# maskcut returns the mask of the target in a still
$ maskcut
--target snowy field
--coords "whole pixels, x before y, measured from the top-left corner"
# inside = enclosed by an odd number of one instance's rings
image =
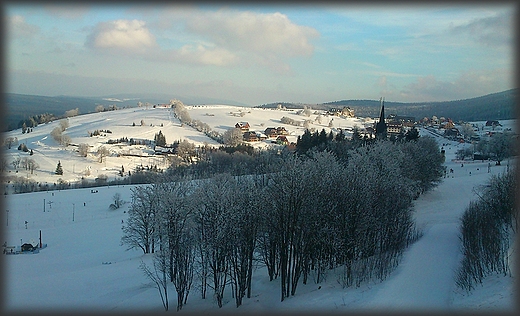
[[[131,201],[130,185],[93,188],[99,192],[92,193],[91,189],[82,189],[42,192],[4,196],[4,206],[9,212],[3,215],[4,220],[0,225],[7,231],[4,237],[7,245],[18,246],[27,242],[37,243],[41,231],[42,243],[48,245],[35,254],[4,255],[4,311],[114,312],[143,311],[164,311],[158,291],[139,269],[139,261],[151,262],[151,257],[138,250],[125,251],[126,247],[120,245],[122,221],[126,221],[129,203],[117,210],[108,209],[114,194],[119,193],[124,201]],[[489,177],[505,171],[509,162],[504,161],[501,167],[492,165],[488,174],[487,163],[478,162],[461,164],[454,161],[456,151],[466,145],[438,138],[439,143],[445,143],[447,169],[454,168],[454,172],[437,187],[415,201],[415,220],[425,235],[406,250],[398,268],[383,282],[367,282],[356,288],[342,289],[332,270],[324,283],[315,284],[310,277],[307,285],[300,284],[294,296],[280,303],[280,285],[278,281],[269,282],[265,268],[257,267],[253,274],[252,298],[243,300],[243,305],[237,309],[229,287],[225,293],[225,304],[221,311],[252,312],[372,312],[405,311],[409,312],[502,311],[516,311],[514,277],[491,275],[470,294],[456,289],[454,278],[461,257],[458,231],[459,219],[469,202],[477,198],[472,189],[485,183]],[[88,129],[109,128],[116,130],[116,125],[131,138],[136,127],[129,126],[138,116],[109,125],[107,120],[116,121],[123,111],[97,113],[98,125]],[[215,312],[220,310],[209,294],[207,300],[201,300],[196,281],[182,312]],[[38,127],[26,137],[28,146],[39,150],[42,155],[52,155],[45,149],[53,145],[43,127]],[[73,138],[85,137],[80,141],[89,141],[80,117],[72,118],[69,132]],[[162,128],[169,143],[175,139],[176,131],[189,129],[172,120]],[[136,111],[148,122],[158,124],[159,120],[155,115],[168,110],[130,109],[126,112]],[[83,168],[79,160],[65,160],[63,155],[64,169],[70,172],[74,163],[77,168]],[[174,287],[169,285],[170,311],[175,311],[176,300]],[[55,168],[58,157],[52,156],[46,170],[38,173],[48,173]],[[258,123],[252,119],[261,115],[254,112],[236,120]],[[200,115],[216,114],[216,109],[207,108],[200,111]],[[142,127],[152,134],[160,129]],[[195,113],[190,109],[191,118],[197,118]],[[421,130],[421,136],[429,133]],[[209,120],[199,119],[210,124]]]
[[[32,132],[24,134],[18,129],[5,133],[4,137],[17,138],[19,144],[25,143],[34,155],[17,150],[18,145],[13,145],[11,149],[6,149],[4,155],[8,163],[6,176],[27,178],[40,183],[54,184],[60,179],[69,182],[79,182],[83,178],[92,181],[101,175],[106,175],[110,181],[118,179],[118,173],[123,165],[125,171],[133,171],[137,165],[154,166],[164,169],[168,166],[165,156],[154,155],[153,149],[147,146],[119,144],[107,144],[107,140],[116,140],[124,137],[128,138],[154,140],[154,136],[160,131],[164,134],[167,144],[185,140],[197,146],[209,145],[218,147],[222,145],[204,134],[187,125],[183,125],[174,117],[171,109],[159,107],[139,107],[81,115],[69,118],[69,127],[62,133],[71,139],[71,145],[65,147],[58,144],[50,134],[60,123],[56,121],[35,127]],[[287,137],[290,142],[296,142],[298,135],[303,134],[305,128],[280,123],[280,119],[285,116],[300,122],[306,119],[314,120],[318,114],[309,117],[297,114],[297,110],[276,110],[219,105],[203,105],[199,106],[186,106],[191,118],[208,124],[212,130],[222,133],[234,127],[237,122],[249,122],[251,131],[264,132],[266,128],[283,126],[291,134]],[[342,128],[362,127],[373,122],[374,119],[333,117],[333,129]],[[32,158],[39,166],[33,173],[23,168],[16,169],[10,163],[17,158]],[[311,129],[330,131],[329,123],[332,118],[324,116],[321,123],[316,122],[309,124]],[[87,157],[79,156],[77,144],[84,143],[90,145]],[[101,163],[96,152],[101,145],[111,152]],[[270,139],[265,141],[249,143],[255,147],[279,146],[271,143]],[[62,176],[54,175],[59,160],[61,161],[64,172]],[[98,136],[89,137],[89,132],[110,130]]]

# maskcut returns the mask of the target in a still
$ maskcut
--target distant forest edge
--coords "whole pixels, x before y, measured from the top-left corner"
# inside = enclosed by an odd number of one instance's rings
[[[23,121],[35,116],[47,113],[59,117],[63,117],[66,111],[78,109],[79,114],[94,113],[96,106],[101,105],[107,108],[115,104],[118,108],[129,107],[136,107],[138,101],[147,102],[153,104],[168,103],[170,99],[179,99],[186,104],[226,104],[243,106],[243,104],[227,100],[186,98],[163,95],[133,95],[104,97],[43,96],[6,93],[3,112],[2,132],[22,127]],[[385,113],[403,116],[414,116],[416,120],[433,116],[450,118],[454,121],[474,121],[516,119],[516,100],[518,88],[469,99],[451,101],[412,103],[406,103],[385,101]],[[288,109],[298,109],[306,106],[316,110],[327,110],[331,108],[350,107],[357,117],[378,117],[380,109],[379,100],[343,100],[318,104],[310,104],[281,102],[259,105],[255,107],[270,108],[275,108],[280,104]]]
[[[78,109],[79,114],[95,113],[97,105],[102,105],[107,109],[115,105],[118,108],[122,108],[137,107],[137,102],[156,104],[168,103],[170,99],[179,99],[185,104],[227,104],[231,105],[244,106],[243,104],[229,100],[216,99],[199,97],[186,97],[174,95],[158,94],[129,94],[100,97],[53,96],[28,95],[24,94],[4,93],[4,106],[2,109],[2,116],[3,120],[0,132],[4,132],[22,127],[23,121],[36,116],[42,116],[46,117],[53,116],[57,118],[63,117],[66,111]]]
[[[484,96],[468,99],[451,101],[407,103],[397,102],[385,101],[385,113],[390,114],[395,114],[401,116],[411,116],[418,120],[427,117],[435,116],[440,117],[451,118],[454,122],[461,121],[476,121],[495,120],[516,119],[516,104],[518,93],[518,89],[512,89],[506,91],[490,94]],[[316,110],[327,110],[331,108],[336,108],[349,107],[354,110],[355,116],[360,117],[378,117],[380,110],[380,100],[343,100],[318,104],[290,103],[282,102],[260,105],[257,107],[268,108],[276,108],[279,104],[288,109],[297,109],[307,107]]]

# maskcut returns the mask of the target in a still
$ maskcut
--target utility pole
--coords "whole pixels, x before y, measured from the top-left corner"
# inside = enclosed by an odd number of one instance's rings
[[[71,203],[73,204],[73,215],[72,219],[74,222],[74,215],[75,207],[75,203]]]
[[[43,203],[44,201],[43,205],[44,207],[43,208],[43,212],[45,212],[45,199],[43,199]]]

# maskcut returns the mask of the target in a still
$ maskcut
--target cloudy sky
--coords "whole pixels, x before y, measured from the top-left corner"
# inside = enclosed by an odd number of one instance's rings
[[[442,5],[348,5],[292,4],[283,6],[222,4],[212,5],[189,4],[170,6],[158,4],[140,6],[126,5],[36,5],[5,4],[6,92],[42,95],[102,96],[125,93],[155,93],[228,99],[250,105],[277,102],[319,103],[347,99],[378,99],[383,96],[388,101],[416,102],[464,99],[514,88],[514,19],[517,9],[514,3],[483,3],[447,5],[444,1]]]

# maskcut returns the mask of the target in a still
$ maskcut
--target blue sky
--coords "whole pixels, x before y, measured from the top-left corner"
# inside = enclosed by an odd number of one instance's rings
[[[317,103],[347,99],[378,99],[382,97],[389,101],[413,102],[450,100],[469,98],[514,88],[514,29],[515,3],[500,2],[496,4],[388,5],[340,5],[336,4],[244,5],[227,4],[201,5],[190,4],[178,5],[155,4],[138,6],[126,5],[53,4],[5,5],[6,92],[43,95],[102,96],[125,93],[155,93],[227,99],[250,105],[284,101],[289,102]]]

